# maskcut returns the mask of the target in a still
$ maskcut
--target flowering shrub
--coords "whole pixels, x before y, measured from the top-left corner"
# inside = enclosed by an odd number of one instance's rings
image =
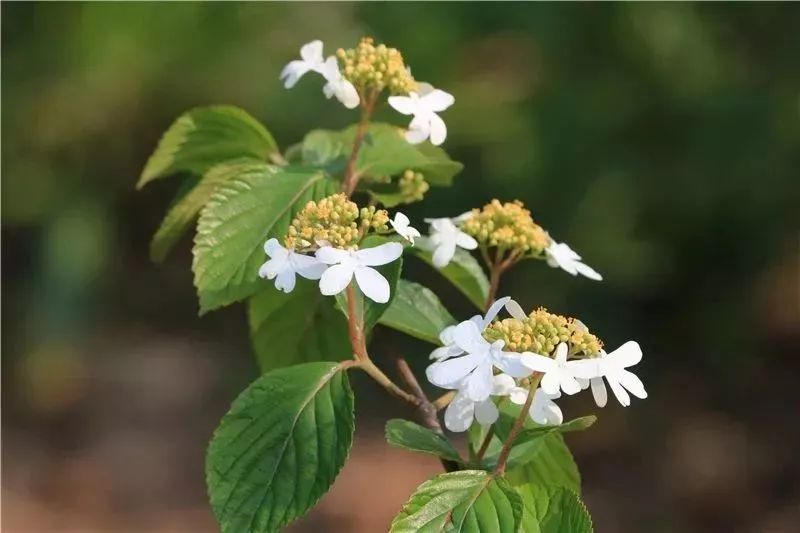
[[[399,51],[365,38],[356,47],[325,58],[321,41],[307,43],[279,75],[288,89],[312,73],[323,77],[323,94],[361,112],[360,122],[341,131],[313,130],[299,143],[281,152],[265,127],[240,109],[226,106],[199,108],[185,113],[167,130],[140,177],[139,186],[172,175],[182,175],[186,182],[152,241],[151,254],[160,261],[198,216],[192,267],[202,313],[241,301],[247,304],[253,343],[263,374],[240,394],[214,434],[207,453],[206,474],[211,505],[224,532],[275,531],[307,512],[330,487],[348,457],[354,429],[354,400],[347,374],[361,370],[414,411],[420,423],[390,419],[385,430],[390,445],[439,457],[446,472],[422,484],[393,519],[390,531],[498,531],[591,532],[589,514],[580,499],[579,472],[561,435],[591,427],[594,415],[566,421],[556,399],[590,388],[599,408],[607,403],[606,382],[621,405],[648,396],[640,380],[629,369],[643,357],[637,342],[628,341],[612,351],[580,321],[539,308],[527,312],[510,297],[496,298],[502,274],[527,259],[542,260],[550,266],[597,281],[603,278],[566,244],[556,242],[519,201],[490,203],[460,215],[428,218],[429,234],[425,238],[404,213],[384,210],[422,200],[429,187],[448,187],[462,167],[440,148],[448,133],[442,114],[455,103],[452,95],[413,78]],[[443,393],[430,400],[404,360],[397,361],[398,382],[372,362],[369,343],[371,329],[380,324],[434,344],[425,378]],[[432,290],[401,278],[403,256],[415,256],[435,267],[483,313],[464,320],[455,320]],[[373,111],[383,97],[398,112],[412,117],[406,128],[371,122]],[[450,432],[467,432],[468,453],[458,452],[439,422]]]

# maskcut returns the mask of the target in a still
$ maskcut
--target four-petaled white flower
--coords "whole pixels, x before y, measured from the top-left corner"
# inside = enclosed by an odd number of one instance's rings
[[[414,239],[421,236],[420,232],[415,228],[410,225],[410,221],[406,215],[400,212],[396,212],[394,219],[389,221],[389,222],[396,233],[414,245]]]
[[[359,95],[353,84],[342,76],[337,60],[334,56],[330,56],[324,63],[322,73],[328,83],[322,88],[327,99],[334,95],[347,109],[352,109],[358,106],[360,101]]]
[[[275,279],[275,288],[289,294],[294,289],[296,282],[296,273],[307,279],[314,280],[320,279],[327,266],[314,257],[297,253],[293,250],[284,248],[277,239],[271,238],[264,244],[264,251],[271,258],[259,268],[259,276],[270,280]]]
[[[402,255],[403,247],[400,243],[391,242],[374,247],[353,251],[324,246],[315,252],[318,260],[330,266],[320,277],[320,290],[323,295],[334,295],[343,291],[349,284],[354,277],[363,294],[378,303],[385,303],[389,301],[390,295],[390,289],[389,284],[385,277],[372,267],[384,265],[396,260]]]
[[[550,245],[545,249],[547,264],[552,267],[562,269],[574,276],[580,274],[590,279],[598,281],[602,280],[602,275],[581,261],[581,256],[574,251],[565,243],[558,243],[552,240]]]
[[[392,96],[388,98],[389,105],[402,114],[413,116],[406,134],[406,140],[412,144],[418,144],[429,138],[433,145],[441,145],[446,138],[447,130],[445,123],[436,113],[443,111],[452,105],[455,100],[453,96],[426,83],[419,83],[419,92],[411,91],[408,96]]]
[[[642,399],[647,398],[647,393],[641,380],[634,374],[626,369],[639,363],[642,357],[642,352],[638,343],[634,341],[629,341],[610,353],[601,352],[600,357],[576,361],[577,375],[581,384],[584,388],[590,383],[595,402],[600,407],[604,407],[607,402],[607,392],[603,378],[607,381],[619,403],[624,406],[629,406],[631,402],[628,391],[636,397]]]
[[[551,395],[544,392],[541,388],[537,388],[534,394],[533,400],[529,410],[529,414],[533,421],[542,425],[560,425],[563,421],[563,413],[553,400],[560,397],[560,392]],[[509,391],[509,397],[512,402],[518,405],[524,405],[527,399],[528,389],[516,386]]]
[[[327,98],[334,96],[349,109],[357,107],[360,101],[359,95],[353,84],[343,77],[340,70],[335,56],[329,56],[327,60],[323,59],[323,43],[319,40],[315,40],[302,46],[300,50],[301,59],[292,61],[285,66],[280,75],[280,79],[284,81],[285,88],[290,89],[298,82],[300,78],[308,72],[315,72],[322,75],[326,81],[323,91]]]
[[[431,225],[430,242],[434,246],[433,263],[437,268],[443,268],[451,261],[455,253],[457,246],[467,250],[473,250],[479,245],[475,239],[462,231],[456,225],[452,219],[448,218],[438,218],[436,219],[424,219]]]
[[[460,390],[464,389],[470,399],[477,402],[488,398],[492,390],[492,381],[495,367],[514,378],[526,377],[532,373],[529,362],[525,361],[526,355],[503,351],[504,341],[500,340],[490,343],[484,339],[478,325],[470,320],[458,324],[453,331],[452,336],[454,343],[465,354],[432,363],[426,370],[427,379],[434,385],[445,388],[452,388],[459,382]]]
[[[569,395],[575,394],[582,389],[576,378],[576,361],[567,361],[568,347],[566,343],[562,342],[556,348],[553,358],[538,354],[526,352],[522,355],[528,355],[523,361],[533,370],[544,373],[540,385],[544,392],[552,396],[559,392],[559,388]]]
[[[497,407],[490,397],[478,402],[471,399],[467,392],[467,388],[460,383],[451,388],[459,390],[446,409],[444,417],[445,426],[452,432],[465,432],[472,424],[474,419],[481,424],[486,425],[494,423],[498,419],[499,413]],[[492,377],[492,383],[491,396],[506,396],[516,386],[513,378],[505,374],[497,374]]]
[[[429,358],[440,361],[455,356],[461,355],[465,352],[455,343],[454,336],[455,330],[457,325],[446,326],[440,333],[439,338],[443,346],[434,349]],[[504,297],[495,301],[489,308],[484,316],[478,315],[473,316],[469,320],[475,324],[482,333],[493,320],[504,306],[511,314],[511,309],[519,308],[519,305],[509,297]]]
[[[301,59],[292,61],[285,66],[280,75],[280,79],[284,81],[285,88],[290,89],[296,84],[303,75],[310,71],[316,72],[322,74],[325,62],[323,58],[323,43],[319,40],[314,40],[302,46],[300,50]]]

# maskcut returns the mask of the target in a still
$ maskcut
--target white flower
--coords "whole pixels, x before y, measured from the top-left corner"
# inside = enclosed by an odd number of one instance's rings
[[[467,393],[467,388],[460,386],[452,387],[459,390],[446,409],[444,417],[445,426],[452,432],[464,432],[472,425],[473,419],[484,425],[495,423],[499,415],[498,409],[490,397],[478,402],[472,400]],[[506,396],[515,386],[514,379],[506,374],[498,374],[492,377],[491,396]]]
[[[459,229],[451,218],[438,218],[436,219],[424,219],[431,225],[430,242],[434,246],[433,263],[437,268],[443,268],[451,261],[455,253],[457,246],[469,250],[477,248],[478,244],[476,240]]]
[[[550,395],[555,395],[561,389],[567,394],[571,395],[580,391],[581,387],[576,378],[576,361],[567,361],[568,345],[562,342],[557,347],[553,358],[528,352],[523,353],[526,357],[523,362],[533,370],[544,373],[540,385],[544,392]]]
[[[303,75],[310,71],[316,72],[322,75],[327,82],[323,88],[323,92],[327,98],[334,96],[349,109],[357,107],[360,101],[359,95],[352,83],[345,79],[342,75],[335,56],[329,56],[327,60],[323,60],[323,43],[318,39],[302,46],[300,51],[301,59],[292,61],[285,66],[280,75],[280,79],[284,81],[284,86],[288,89],[293,87]]]
[[[421,235],[419,231],[410,225],[410,221],[407,216],[400,212],[396,212],[394,219],[389,221],[393,229],[401,236],[413,245],[415,237],[420,237]]]
[[[545,250],[547,258],[547,264],[552,267],[558,267],[575,276],[580,274],[590,279],[598,281],[602,280],[602,275],[581,261],[581,256],[574,251],[565,243],[558,243],[553,240]]]
[[[314,257],[296,253],[292,250],[284,248],[277,239],[271,238],[264,244],[264,251],[271,258],[259,268],[259,276],[270,280],[275,279],[275,287],[283,292],[288,293],[294,289],[296,281],[296,273],[307,279],[314,280],[320,279],[327,266],[319,261]]]
[[[647,398],[647,393],[640,379],[626,368],[635,365],[641,361],[642,352],[638,343],[634,341],[629,341],[610,353],[601,352],[600,357],[578,361],[576,374],[584,388],[590,383],[595,402],[600,407],[604,407],[607,402],[607,391],[603,379],[607,381],[619,403],[624,406],[629,406],[631,402],[628,392],[641,399]]]
[[[389,105],[399,112],[406,115],[414,115],[406,134],[406,140],[412,144],[419,144],[429,137],[432,145],[439,145],[443,143],[447,134],[446,123],[435,113],[443,111],[452,105],[455,101],[452,95],[441,90],[433,88],[429,83],[419,83],[419,92],[410,92],[408,96],[392,96],[388,98]]]
[[[300,50],[301,59],[292,61],[285,66],[280,75],[280,79],[284,81],[284,86],[288,89],[293,87],[303,75],[310,71],[316,72],[322,74],[324,66],[323,52],[323,43],[319,40],[315,40],[302,46]]]
[[[463,354],[465,352],[455,343],[454,336],[457,324],[445,327],[440,333],[439,338],[443,346],[435,349],[430,355],[430,359],[442,360]],[[519,305],[509,297],[504,297],[495,301],[486,312],[485,316],[475,315],[468,320],[475,324],[482,333],[492,321],[504,306],[513,316],[511,309],[519,308]]]
[[[479,325],[470,320],[458,324],[452,332],[453,343],[465,354],[432,363],[426,370],[427,379],[435,385],[445,388],[453,388],[457,385],[460,389],[465,389],[469,398],[475,402],[485,400],[491,394],[493,376],[495,367],[514,378],[527,377],[532,371],[524,361],[525,355],[502,351],[505,342],[501,340],[490,343],[483,338]]]
[[[325,62],[321,72],[327,82],[323,89],[324,94],[328,98],[335,95],[338,100],[348,109],[352,109],[358,106],[360,101],[359,95],[352,83],[343,77],[339,68],[337,60],[334,56],[329,56]]]
[[[560,397],[560,392],[552,395],[546,393],[541,388],[537,388],[534,394],[533,401],[529,410],[529,414],[533,421],[542,425],[560,425],[563,421],[563,415],[561,409],[552,401]],[[516,386],[509,391],[509,397],[512,402],[518,405],[524,405],[528,394],[528,389]]]
[[[329,246],[325,246],[316,251],[316,257],[322,262],[331,266],[322,274],[320,281],[320,290],[323,295],[334,295],[343,291],[349,284],[354,276],[359,287],[365,296],[379,303],[389,302],[390,294],[389,282],[375,269],[370,267],[385,265],[397,259],[402,255],[403,247],[400,243],[391,242],[374,247],[353,251],[334,248]]]

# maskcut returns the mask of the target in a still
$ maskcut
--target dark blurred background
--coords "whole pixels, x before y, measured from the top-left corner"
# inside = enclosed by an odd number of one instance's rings
[[[451,132],[444,147],[467,166],[452,190],[438,190],[406,210],[412,219],[456,214],[494,198],[523,200],[558,240],[566,240],[606,277],[602,284],[575,278],[537,263],[520,267],[506,278],[501,294],[513,294],[528,308],[540,305],[580,318],[611,347],[636,338],[646,353],[639,370],[651,396],[628,407],[594,408],[588,395],[562,402],[567,418],[600,411],[595,428],[568,438],[583,474],[584,496],[599,532],[790,532],[800,520],[800,397],[797,392],[800,338],[800,6],[789,4],[54,4],[2,3],[2,487],[4,531],[214,531],[203,482],[203,453],[211,431],[237,392],[255,377],[242,305],[198,318],[190,268],[189,238],[159,267],[148,262],[147,245],[177,187],[170,179],[133,192],[138,173],[162,133],[181,112],[199,104],[228,103],[241,106],[266,124],[284,148],[313,127],[345,127],[356,115],[321,97],[319,80],[307,79],[288,92],[277,81],[280,70],[309,39],[323,38],[328,54],[366,34],[401,49],[416,76],[454,93],[457,103],[443,114]],[[294,531],[381,532],[417,484],[439,470],[435,460],[389,449],[383,442],[382,425],[387,417],[409,414],[360,376],[356,378],[358,425],[355,448],[334,489]],[[379,363],[391,371],[393,356],[402,352],[421,370],[430,347],[384,331],[375,340]],[[408,274],[436,289],[456,316],[468,317],[470,305],[429,269],[409,260]],[[404,125],[404,117],[386,112],[386,118]]]

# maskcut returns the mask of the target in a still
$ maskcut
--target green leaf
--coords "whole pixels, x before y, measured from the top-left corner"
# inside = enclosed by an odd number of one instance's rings
[[[137,189],[156,179],[180,172],[186,172],[201,175],[213,166],[231,159],[246,157],[264,160],[271,154],[278,151],[275,141],[263,125],[241,109],[231,106],[213,106],[193,109],[179,117],[163,135],[141,174]]]
[[[393,521],[390,529],[391,533],[434,532],[517,532],[521,521],[523,508],[521,499],[505,480],[483,471],[465,470],[440,475],[420,485]]]
[[[269,237],[283,237],[293,217],[309,200],[317,200],[339,191],[338,183],[325,178],[324,173],[293,167],[275,167],[260,162],[245,166],[236,176],[217,187],[200,214],[193,252],[194,281],[198,291],[201,314],[247,297],[259,291],[267,282],[258,278],[258,268],[267,259],[262,246]]]
[[[397,175],[409,169],[421,172],[432,186],[450,186],[454,176],[464,168],[462,164],[451,160],[443,150],[428,143],[413,145],[406,141],[400,128],[389,124],[379,123],[372,123],[369,127],[358,155],[355,167],[359,174],[367,178],[377,178]],[[307,134],[302,143],[302,156],[304,164],[325,167],[332,175],[341,175],[352,149],[357,129],[356,124],[342,131],[322,130],[315,130]]]
[[[150,258],[156,262],[161,262],[194,220],[197,215],[219,185],[240,173],[249,164],[253,164],[254,160],[233,160],[226,163],[222,163],[211,168],[205,173],[199,181],[193,179],[187,189],[170,208],[150,243]]]
[[[446,327],[455,323],[455,320],[432,291],[419,284],[400,279],[396,288],[396,294],[391,304],[381,317],[379,323],[425,341],[439,345],[439,333]]]
[[[539,484],[530,483],[517,487],[517,492],[523,501],[524,509],[521,530],[527,533],[591,533],[593,529],[591,518],[584,504],[574,492],[564,487],[545,487]]]
[[[386,423],[385,432],[386,439],[390,445],[412,451],[434,455],[451,461],[462,462],[457,451],[445,437],[429,429],[410,421],[398,419],[392,419]]]
[[[263,375],[254,382],[236,399],[214,434],[206,456],[206,479],[212,508],[223,532],[274,532],[307,512],[329,488],[346,460],[352,441],[354,428],[353,397],[346,375],[338,364],[326,362],[317,362],[279,369]]]
[[[473,303],[478,308],[483,310],[488,297],[489,287],[489,281],[477,260],[465,250],[458,248],[450,263],[445,267],[437,270]],[[435,248],[428,238],[420,237],[415,240],[415,246],[407,250],[413,253],[433,267],[432,256]]]
[[[363,318],[364,332],[368,333],[379,320],[386,310],[392,305],[397,293],[397,287],[402,268],[403,256],[389,264],[374,268],[387,279],[390,289],[390,300],[385,303],[378,303],[364,296],[360,290],[354,278],[352,282],[355,287],[355,311],[356,315]],[[364,239],[359,248],[363,249],[373,247],[395,240],[382,236],[373,235]],[[346,290],[336,295],[337,304],[347,317],[348,309]]]
[[[259,366],[262,372],[282,366],[310,361],[347,359],[352,352],[347,332],[347,324],[342,314],[335,308],[334,299],[319,294],[318,282],[298,278],[296,288],[289,294],[278,291],[271,284],[248,300],[248,315],[252,342]]]
[[[537,439],[519,444],[513,448],[509,458],[506,476],[510,483],[515,486],[534,481],[546,486],[563,486],[580,493],[580,475],[576,464],[561,434],[555,432],[545,434]]]

